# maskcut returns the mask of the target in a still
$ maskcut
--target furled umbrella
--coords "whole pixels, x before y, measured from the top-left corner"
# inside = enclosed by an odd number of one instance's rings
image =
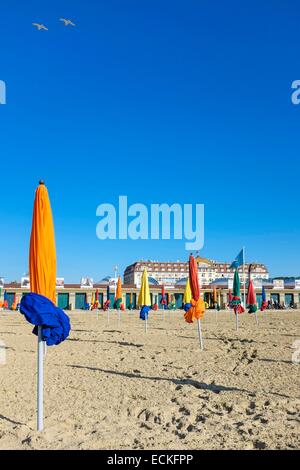
[[[15,311],[17,308],[17,297],[15,292],[13,302],[11,308],[11,310]]]
[[[99,291],[97,287],[95,295],[95,306],[97,313],[97,319],[99,319]]]
[[[235,270],[235,271],[233,283],[232,302],[231,303],[233,307],[236,317],[236,328],[238,331],[239,323],[238,315],[244,313],[245,310],[241,304],[240,283],[239,275],[238,273],[238,269]]]
[[[8,295],[6,289],[4,292],[4,296],[3,307],[4,309],[8,309]]]
[[[107,298],[103,306],[104,311],[107,311],[107,324],[109,324],[110,316],[110,287],[108,283],[107,288]]]
[[[167,303],[165,289],[164,285],[163,284],[161,291],[161,299],[160,303],[163,307],[163,310],[166,309]]]
[[[140,291],[139,293],[138,300],[138,304],[141,308],[140,313],[140,319],[144,320],[145,322],[145,333],[147,333],[148,320],[148,316],[151,306],[150,290],[149,285],[147,269],[145,268],[143,272]]]
[[[191,300],[191,306],[184,315],[185,320],[189,323],[193,323],[195,319],[197,320],[198,332],[200,347],[201,350],[203,350],[203,342],[201,324],[201,319],[203,318],[205,311],[205,305],[203,300],[200,296],[200,289],[198,277],[198,269],[196,261],[194,257],[190,254],[189,261],[189,279],[192,297]]]
[[[189,278],[188,276],[186,283],[185,290],[184,294],[183,299],[184,310],[187,312],[190,309],[191,305],[191,300],[192,296],[190,284]]]
[[[29,255],[29,264],[31,293],[22,297],[20,308],[21,313],[25,316],[26,320],[35,326],[33,333],[38,336],[38,392],[37,415],[37,425],[40,432],[43,428],[43,361],[44,341],[49,346],[60,344],[69,335],[70,329],[70,322],[68,316],[60,309],[56,307],[56,251],[51,207],[47,189],[42,181],[35,194]]]
[[[257,310],[257,303],[256,294],[254,288],[253,282],[254,281],[250,280],[248,286],[247,298],[246,300],[247,308],[249,308],[249,313],[255,313]]]
[[[262,288],[262,298],[261,311],[263,311],[267,308],[268,304],[267,300],[266,299],[266,292],[264,286]]]
[[[120,325],[120,309],[122,302],[122,284],[121,277],[119,277],[117,283],[116,294],[115,303],[114,307],[118,310],[118,321]]]

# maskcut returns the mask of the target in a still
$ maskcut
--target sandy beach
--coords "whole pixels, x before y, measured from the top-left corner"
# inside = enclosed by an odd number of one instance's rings
[[[182,312],[166,313],[163,321],[161,313],[150,312],[148,335],[144,334],[144,323],[138,319],[138,312],[123,312],[120,327],[116,312],[111,312],[108,326],[106,313],[100,312],[98,320],[95,313],[70,313],[72,329],[69,339],[60,346],[49,348],[45,360],[45,431],[39,434],[36,429],[36,338],[31,332],[32,328],[20,314],[0,312],[0,339],[4,344],[7,365],[0,365],[0,449],[292,449],[300,447],[300,366],[292,363],[293,343],[300,338],[300,311],[259,312],[259,328],[252,315],[245,314],[240,317],[240,329],[236,333],[234,320],[228,312],[219,312],[217,322],[214,312],[208,311],[203,322],[204,351],[200,353],[196,324],[189,325],[184,322]]]

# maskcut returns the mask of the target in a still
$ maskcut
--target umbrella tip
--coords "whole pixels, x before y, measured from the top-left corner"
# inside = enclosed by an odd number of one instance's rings
[[[45,185],[44,180],[40,180],[39,183],[39,185],[44,185],[44,183]]]

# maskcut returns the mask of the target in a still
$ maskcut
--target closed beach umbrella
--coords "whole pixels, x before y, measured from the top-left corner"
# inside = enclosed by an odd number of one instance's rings
[[[33,331],[38,337],[38,402],[37,407],[38,429],[40,432],[43,428],[43,354],[44,350],[43,345],[44,340],[50,346],[61,343],[68,335],[70,331],[70,324],[69,319],[65,313],[60,309],[56,307],[56,251],[51,207],[47,189],[41,181],[36,191],[34,204],[30,242],[29,259],[30,282],[31,292],[22,298],[20,309],[30,323],[36,325]]]
[[[4,292],[4,299],[3,306],[6,310],[8,307],[8,295],[6,289]]]
[[[198,277],[198,267],[195,258],[190,254],[189,261],[189,279],[192,297],[191,300],[191,306],[184,315],[185,321],[192,324],[195,319],[197,320],[199,340],[201,350],[203,350],[203,345],[201,325],[201,319],[203,318],[205,311],[205,305],[203,300],[200,296],[200,289]]]
[[[163,305],[163,309],[165,309],[165,307],[167,304],[166,296],[165,292],[165,288],[163,284],[161,292],[162,299],[161,297],[161,305]]]
[[[266,292],[264,286],[262,288],[262,300],[261,311],[263,311],[267,308],[268,304],[267,300],[266,299]]]
[[[121,277],[119,277],[117,282],[116,295],[115,304],[115,308],[120,309],[120,307],[122,303],[122,284]]]
[[[214,307],[215,307],[218,301],[217,294],[217,290],[215,285],[213,288],[213,299]]]
[[[236,329],[238,329],[239,324],[238,319],[238,315],[243,313],[244,309],[241,304],[240,283],[239,274],[237,268],[235,271],[233,284],[232,301],[231,303],[234,309],[234,311],[236,315]]]
[[[185,290],[183,299],[184,309],[186,311],[188,311],[191,306],[191,300],[192,296],[191,291],[189,278],[187,278]]]
[[[32,224],[32,228],[30,242],[29,267],[31,292],[42,295],[46,297],[56,304],[56,252],[53,221],[51,207],[47,189],[44,184],[40,184],[36,191],[33,213]]]
[[[140,315],[140,319],[145,320],[145,330],[147,333],[147,326],[148,314],[150,310],[151,304],[150,290],[149,285],[147,269],[145,267],[142,277],[141,286],[138,298],[138,303],[141,308]]]
[[[249,282],[247,296],[246,302],[247,306],[248,309],[249,307],[249,313],[255,313],[257,310],[257,304],[256,295],[254,287],[253,282],[251,279]]]
[[[95,297],[95,302],[97,308],[99,304],[99,292],[97,288],[96,290]]]

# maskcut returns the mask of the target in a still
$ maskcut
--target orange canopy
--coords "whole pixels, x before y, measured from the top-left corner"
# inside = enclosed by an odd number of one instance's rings
[[[30,282],[31,292],[38,294],[43,295],[56,304],[56,254],[54,230],[51,207],[47,189],[45,185],[41,182],[39,186],[36,190],[34,204],[30,242],[29,264]]]
[[[119,277],[117,282],[116,295],[116,300],[122,299],[122,282],[120,277]]]

